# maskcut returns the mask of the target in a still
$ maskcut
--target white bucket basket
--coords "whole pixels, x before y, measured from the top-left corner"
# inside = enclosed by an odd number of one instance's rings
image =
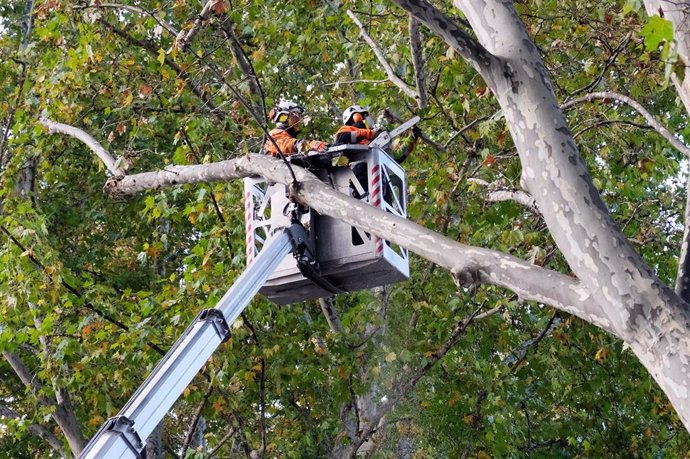
[[[338,220],[309,211],[301,219],[315,245],[317,261],[321,273],[329,282],[345,291],[354,291],[402,281],[409,277],[408,252],[372,234],[367,233]],[[354,197],[372,206],[405,218],[407,205],[406,186],[403,169],[380,148],[363,145],[345,145],[329,149],[333,154],[346,156],[350,161],[349,166],[335,167],[326,166],[317,172],[320,178],[340,192]],[[247,260],[249,265],[270,236],[273,229],[289,225],[289,216],[285,212],[288,201],[285,185],[267,184],[262,177],[245,178],[245,212]],[[293,257],[289,254],[259,291],[278,304],[286,304],[331,295],[301,275]]]

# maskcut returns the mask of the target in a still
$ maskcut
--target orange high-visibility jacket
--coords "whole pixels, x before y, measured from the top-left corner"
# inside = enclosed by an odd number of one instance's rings
[[[297,139],[291,135],[286,130],[277,128],[270,131],[269,134],[275,141],[284,155],[288,156],[297,153]],[[272,156],[278,156],[278,151],[273,143],[270,139],[267,139],[264,146],[265,151]]]
[[[323,142],[315,140],[310,141],[298,140],[285,130],[276,128],[270,131],[269,133],[284,155],[287,156],[293,155],[300,152],[305,152],[311,150],[321,151],[326,148],[326,144]],[[263,147],[265,151],[272,156],[277,156],[278,152],[274,144],[268,139]]]
[[[376,137],[376,131],[371,129],[358,128],[353,126],[343,125],[337,132],[335,136],[335,145],[348,144],[368,144]]]

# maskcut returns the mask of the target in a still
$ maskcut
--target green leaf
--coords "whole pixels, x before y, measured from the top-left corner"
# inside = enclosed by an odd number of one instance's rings
[[[640,35],[644,37],[645,45],[647,51],[652,51],[658,48],[658,47],[663,41],[671,42],[673,38],[673,26],[670,21],[658,16],[651,16],[648,22],[640,32]]]

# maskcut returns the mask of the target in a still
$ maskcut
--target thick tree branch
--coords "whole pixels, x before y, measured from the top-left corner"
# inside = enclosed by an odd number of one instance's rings
[[[486,198],[487,202],[494,202],[513,201],[526,207],[536,214],[540,214],[535,199],[528,193],[522,190],[517,190],[503,189],[483,180],[474,178],[470,178],[467,182],[475,183],[481,186],[487,187]]]
[[[195,36],[200,30],[204,21],[208,18],[213,6],[219,1],[215,0],[209,0],[204,6],[198,15],[190,29],[185,33],[183,28],[177,36],[175,45],[180,49],[183,49],[190,44]]]
[[[339,219],[365,231],[370,232],[409,250],[449,270],[459,284],[488,283],[512,290],[524,299],[540,302],[575,315],[616,335],[606,315],[579,281],[559,273],[536,266],[518,258],[496,251],[463,245],[408,220],[377,209],[334,190],[300,167],[292,166],[300,186],[291,191],[297,200],[323,214]],[[186,166],[170,166],[164,170],[112,178],[107,181],[104,190],[113,197],[129,197],[147,190],[183,184],[226,181],[254,175],[259,175],[277,183],[289,184],[294,182],[290,171],[284,163],[263,155],[250,155],[240,158],[207,164]]]
[[[372,50],[385,70],[389,80],[397,86],[403,93],[412,98],[419,99],[419,95],[417,91],[409,87],[401,78],[397,76],[391,65],[387,61],[383,52],[380,48],[367,33],[363,25],[351,10],[347,10],[347,14],[360,29],[360,36],[365,40]]]
[[[491,75],[494,65],[498,63],[495,57],[477,41],[460,28],[449,18],[424,0],[393,0],[393,2],[410,13],[422,22],[431,30],[446,41],[452,48],[478,71],[490,86],[493,79]]]
[[[79,424],[70,406],[66,407],[56,400],[43,394],[43,386],[32,374],[21,358],[17,354],[3,350],[2,354],[15,372],[21,381],[39,401],[42,404],[47,407],[55,407],[51,415],[63,432],[67,440],[71,450],[75,455],[79,454],[86,444],[86,442],[79,428]]]
[[[339,333],[343,331],[342,322],[341,324],[340,318],[334,306],[333,302],[332,297],[327,298],[319,298],[319,304],[323,314],[326,319],[329,326],[332,332]]]
[[[625,95],[608,91],[603,92],[594,92],[573,100],[561,105],[561,108],[565,111],[576,105],[586,102],[590,102],[598,99],[611,100],[615,100],[626,104],[637,111],[647,122],[655,130],[673,145],[679,151],[690,159],[690,148],[684,144],[675,136],[637,101]]]
[[[40,438],[50,445],[61,457],[66,458],[67,455],[62,445],[62,442],[52,433],[43,426],[36,424],[28,424],[27,428],[30,433]],[[0,405],[0,418],[19,420],[23,417],[18,412],[4,405]]]
[[[675,285],[675,292],[685,301],[690,303],[690,177],[686,185],[686,203],[684,221],[684,230],[682,238],[678,263],[678,268]]]
[[[97,140],[83,130],[61,123],[54,122],[48,119],[42,118],[39,123],[48,128],[49,133],[61,133],[76,138],[85,144],[99,157],[110,173],[116,176],[124,175],[124,171],[116,165],[116,162],[109,152],[105,150]]]
[[[418,107],[423,110],[428,106],[429,102],[426,86],[426,70],[424,62],[422,38],[419,27],[419,21],[410,13],[408,21],[408,31],[413,65],[418,98]]]
[[[690,382],[687,377],[690,367],[690,347],[687,338],[690,333],[690,307],[662,282],[631,245],[615,223],[596,188],[575,143],[564,115],[558,104],[540,53],[520,19],[512,2],[508,0],[455,0],[454,4],[462,9],[483,46],[503,63],[503,72],[492,72],[492,90],[500,104],[521,160],[523,187],[534,196],[550,232],[571,268],[596,301],[605,309],[612,326],[632,349],[670,399],[686,428],[690,429]]]

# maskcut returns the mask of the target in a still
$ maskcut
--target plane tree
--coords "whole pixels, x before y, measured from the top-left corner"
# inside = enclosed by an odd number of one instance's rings
[[[211,360],[149,442],[151,455],[324,455],[561,455],[654,452],[683,455],[688,449],[687,331],[685,216],[688,120],[686,3],[670,2],[621,3],[468,1],[428,3],[408,0],[363,5],[334,2],[228,2],[149,4],[47,2],[2,3],[0,74],[5,78],[0,156],[4,245],[1,256],[3,382],[0,403],[6,449],[22,454],[76,454],[105,418],[115,413],[199,309],[211,307],[244,267],[242,186],[235,179],[255,173],[290,185],[296,200],[412,250],[412,279],[404,284],[280,308],[259,298],[233,327],[233,338]],[[390,127],[416,113],[423,117],[421,127],[393,144],[393,153],[409,172],[409,221],[395,219],[337,193],[295,166],[296,184],[283,163],[257,154],[264,137],[266,107],[283,97],[301,101],[314,116],[304,136],[326,137],[336,129],[338,112],[353,102],[367,105]]]

